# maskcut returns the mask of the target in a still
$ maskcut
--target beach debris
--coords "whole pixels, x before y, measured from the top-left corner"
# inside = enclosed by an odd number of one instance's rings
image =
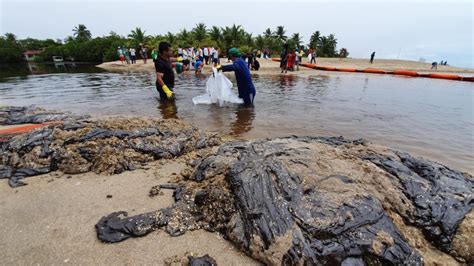
[[[161,190],[159,185],[155,185],[157,186],[153,186],[150,190],[149,193],[149,197],[152,198],[159,195],[163,195],[163,192]]]
[[[405,196],[410,200],[414,207],[413,212],[401,214],[410,224],[414,224],[423,229],[425,236],[437,246],[447,252],[451,251],[451,246],[454,235],[458,227],[462,220],[472,208],[474,204],[474,180],[466,174],[448,168],[440,164],[411,156],[407,153],[395,152],[393,156],[388,157],[375,154],[370,154],[362,158],[372,162],[395,177],[401,185],[401,189]]]
[[[72,118],[77,119],[78,117],[73,115],[68,112],[46,110],[42,108],[32,106],[26,107],[0,106],[0,125],[32,124],[44,123],[54,121],[62,121],[67,120]],[[85,118],[88,116],[83,116],[80,118]]]
[[[143,236],[155,230],[161,229],[175,236],[197,229],[220,232],[237,247],[253,258],[270,265],[323,264],[363,265],[368,264],[401,264],[420,265],[427,261],[437,261],[433,254],[442,253],[449,254],[460,261],[468,261],[474,252],[473,247],[464,248],[459,253],[451,243],[456,236],[459,224],[472,227],[474,223],[462,219],[474,219],[466,214],[472,211],[474,190],[472,176],[453,170],[440,164],[370,144],[362,140],[351,141],[340,137],[333,138],[319,137],[289,137],[254,141],[236,141],[224,143],[217,151],[195,162],[190,162],[195,168],[188,181],[181,182],[186,189],[185,196],[170,207],[152,212],[129,217],[123,216],[124,212],[115,212],[102,218],[96,226],[98,239],[105,242],[119,242],[130,237]],[[419,228],[423,233],[409,231],[413,227]],[[472,231],[466,228],[460,233]],[[423,199],[414,196],[417,192]]]
[[[189,266],[217,266],[217,264],[216,260],[211,257],[207,254],[203,255],[205,256],[198,257],[188,256],[189,264]]]
[[[123,117],[95,121],[70,119],[61,124],[50,125],[0,142],[0,178],[7,178],[11,187],[25,186],[24,178],[59,170],[66,174],[77,174],[92,171],[96,173],[115,174],[135,169],[150,161],[175,158],[194,150],[217,145],[221,142],[220,137],[216,134],[203,132],[180,120],[162,120],[139,118]]]

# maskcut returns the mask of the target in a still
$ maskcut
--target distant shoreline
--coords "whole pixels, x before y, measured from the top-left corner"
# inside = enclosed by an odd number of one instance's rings
[[[431,64],[408,60],[386,59],[375,59],[374,64],[370,64],[368,59],[346,58],[342,60],[338,58],[317,58],[316,64],[321,65],[334,67],[357,68],[378,68],[390,71],[400,69],[413,70],[422,73],[455,73],[463,75],[464,74],[474,74],[474,69],[449,66],[438,66],[438,69],[431,69]],[[131,65],[123,64],[119,61],[104,62],[96,66],[109,71],[153,71],[153,60],[149,60],[144,65],[142,60],[137,60],[137,64]],[[258,60],[260,63],[261,67],[259,71],[252,71],[253,74],[264,74],[262,75],[280,74],[278,62],[274,62],[270,59],[263,59],[259,58]],[[328,73],[327,72],[310,69],[301,66],[299,71],[288,72],[288,74],[308,75],[322,73]],[[227,60],[226,58],[221,58],[221,64],[226,64]],[[210,69],[210,65],[204,67],[204,71],[205,71]],[[303,58],[303,62],[308,62],[307,58]]]

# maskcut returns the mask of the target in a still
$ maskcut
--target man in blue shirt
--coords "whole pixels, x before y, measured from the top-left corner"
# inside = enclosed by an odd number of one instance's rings
[[[233,62],[232,64],[222,66],[221,68],[223,72],[234,71],[237,82],[239,97],[243,99],[245,105],[253,105],[254,98],[256,94],[256,90],[253,84],[249,70],[246,62],[242,59],[239,51],[235,48],[231,48],[229,51],[229,56]]]

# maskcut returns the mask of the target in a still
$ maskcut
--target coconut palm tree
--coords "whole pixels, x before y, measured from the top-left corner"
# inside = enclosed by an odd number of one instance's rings
[[[222,33],[221,28],[217,27],[218,26],[213,26],[209,31],[209,35],[211,40],[215,41],[216,43],[220,43],[220,42],[222,39]]]
[[[287,36],[285,35],[286,31],[284,28],[284,26],[277,26],[277,27],[274,33],[275,37],[281,42],[283,43],[284,42],[287,40]]]
[[[265,39],[262,35],[258,35],[255,39],[254,41],[255,45],[259,50],[263,50],[264,49],[266,44]]]
[[[302,35],[301,37],[299,33],[294,33],[291,38],[292,41],[295,46],[295,47],[300,48],[302,41]]]
[[[270,28],[267,28],[263,33],[265,38],[269,38],[273,37],[273,34]]]
[[[140,27],[136,27],[135,29],[131,31],[131,32],[128,36],[128,38],[135,42],[135,44],[142,43],[143,45],[146,41],[147,40],[147,36],[145,35],[146,31],[141,29]]]
[[[167,33],[164,37],[166,41],[170,43],[171,45],[175,44],[177,38],[175,37],[177,36],[170,32],[167,32]]]
[[[254,41],[251,33],[248,33],[244,32],[243,41],[247,46],[252,47],[254,45]]]
[[[234,23],[232,27],[230,27],[230,31],[229,33],[231,37],[232,42],[232,46],[236,47],[240,45],[245,34],[245,32],[242,27],[241,25],[236,25]]]
[[[184,28],[177,34],[176,35],[176,40],[180,45],[185,46],[189,45],[189,44],[191,41],[191,33]]]
[[[319,43],[321,38],[321,35],[319,31],[317,31],[313,33],[310,38],[310,41],[308,46],[312,48],[313,49],[317,49]]]
[[[206,38],[207,36],[207,32],[206,27],[204,23],[197,23],[195,29],[194,27],[192,31],[194,39],[199,43],[203,42]]]
[[[79,24],[78,26],[74,27],[73,32],[75,33],[73,34],[76,39],[77,40],[81,41],[90,40],[92,36],[91,33],[84,24]]]
[[[15,36],[13,33],[5,33],[4,36],[6,41],[11,43],[15,43],[17,40],[16,34]]]

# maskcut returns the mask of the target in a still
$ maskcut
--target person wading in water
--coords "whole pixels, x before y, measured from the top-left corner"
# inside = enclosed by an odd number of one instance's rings
[[[254,98],[256,94],[256,90],[252,81],[249,69],[246,62],[241,58],[241,54],[237,48],[231,48],[228,53],[228,57],[230,57],[233,63],[226,65],[218,67],[218,70],[222,70],[223,72],[234,71],[237,82],[239,98],[242,98],[244,102],[244,105],[249,105],[249,106],[253,105]]]
[[[174,91],[173,91],[175,79],[174,75],[174,71],[172,66],[172,62],[176,62],[176,59],[172,57],[172,50],[171,45],[167,42],[159,42],[159,54],[155,62],[155,66],[157,77],[156,82],[156,86],[162,100],[166,99],[169,100],[174,100]]]

